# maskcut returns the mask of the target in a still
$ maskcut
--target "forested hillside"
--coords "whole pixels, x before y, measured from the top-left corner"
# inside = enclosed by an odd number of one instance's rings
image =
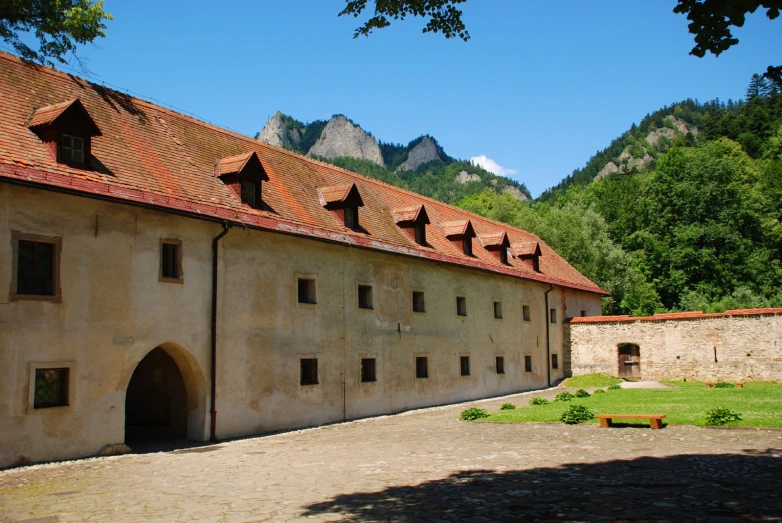
[[[523,203],[489,192],[467,197],[460,202],[461,207],[535,232],[587,276],[613,294],[604,301],[604,314],[626,313],[636,315],[673,310],[722,311],[733,308],[782,305],[782,98],[777,87],[754,75],[744,101],[735,103],[710,102],[702,104],[689,100],[655,112],[624,134],[537,202]],[[651,145],[646,138],[655,131],[673,125],[679,130],[654,134]],[[604,168],[611,162],[618,168],[609,173]],[[646,157],[645,161],[633,165],[633,160]]]

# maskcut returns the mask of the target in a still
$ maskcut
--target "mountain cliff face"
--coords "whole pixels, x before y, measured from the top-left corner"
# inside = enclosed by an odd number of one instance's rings
[[[300,142],[301,138],[298,129],[293,128],[289,129],[285,121],[281,112],[277,111],[273,117],[269,120],[262,130],[256,137],[257,140],[275,146],[285,148],[290,148],[292,144]]]
[[[409,152],[407,160],[400,165],[397,170],[400,171],[404,171],[415,170],[421,165],[428,162],[436,160],[443,160],[438,153],[437,146],[429,136],[424,136],[422,140],[411,150]]]
[[[341,157],[349,157],[367,160],[381,166],[385,165],[380,149],[376,140],[368,134],[359,126],[352,123],[342,115],[338,115],[329,120],[315,144],[308,150],[307,155],[330,159]]]

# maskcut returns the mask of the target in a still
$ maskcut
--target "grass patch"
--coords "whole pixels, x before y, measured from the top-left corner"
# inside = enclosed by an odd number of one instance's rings
[[[611,385],[621,383],[623,379],[609,377],[602,374],[590,374],[592,375],[576,376],[569,378],[564,382],[564,386],[575,388],[600,388],[607,387]]]
[[[707,411],[717,408],[726,408],[741,415],[741,421],[732,422],[729,426],[764,427],[782,427],[782,384],[770,382],[748,382],[744,388],[722,389],[707,388],[700,382],[667,382],[675,387],[671,389],[621,389],[585,398],[575,398],[568,403],[556,402],[532,407],[524,406],[511,411],[502,411],[491,414],[487,421],[526,422],[559,422],[562,415],[569,405],[584,405],[598,414],[666,414],[665,424],[686,424],[702,426],[706,425]],[[643,420],[617,420],[622,423],[649,425]]]

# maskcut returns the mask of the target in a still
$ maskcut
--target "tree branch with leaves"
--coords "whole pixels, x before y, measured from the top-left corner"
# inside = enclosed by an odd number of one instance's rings
[[[403,20],[408,16],[428,18],[427,24],[422,32],[442,33],[446,38],[459,38],[466,41],[471,38],[461,18],[463,12],[455,7],[467,0],[374,0],[374,15],[362,25],[355,30],[354,37],[367,36],[377,29],[381,29],[391,25],[391,20]],[[357,19],[367,8],[368,0],[347,0],[347,4],[344,10],[340,12],[339,16],[351,15]]]

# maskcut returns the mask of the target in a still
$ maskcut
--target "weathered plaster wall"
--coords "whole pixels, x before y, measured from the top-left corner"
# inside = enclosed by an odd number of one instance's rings
[[[543,387],[547,382],[545,291],[548,285],[395,255],[266,232],[232,228],[219,245],[217,434],[219,438],[261,433]],[[221,229],[220,225],[137,208],[5,184],[0,186],[0,316],[0,468],[28,460],[49,460],[94,454],[106,445],[124,441],[125,395],[131,375],[145,355],[158,346],[164,348],[180,366],[187,390],[188,438],[201,440],[209,438],[211,243]],[[61,303],[9,299],[11,273],[11,231],[62,237]],[[57,361],[72,365],[70,406],[34,410],[30,397],[31,365]],[[599,315],[600,297],[586,293],[564,293],[557,287],[549,295],[549,306],[558,309],[558,323],[550,324],[551,352],[561,355],[559,369],[551,369],[551,381],[564,377],[562,341],[563,318],[577,308]],[[184,283],[159,282],[160,239],[177,238],[183,242]],[[315,277],[318,304],[300,304],[297,299],[297,276]],[[319,385],[299,385],[300,357],[318,358]],[[377,382],[360,383],[360,358],[377,358]],[[373,285],[373,310],[358,309],[357,284]],[[429,378],[415,378],[415,356],[429,357]],[[412,312],[412,290],[425,292],[426,313]],[[471,376],[460,377],[460,356],[470,356]],[[467,298],[467,317],[456,315],[456,296]],[[505,357],[505,374],[496,374],[495,356]],[[494,319],[494,301],[502,301],[503,319]],[[524,371],[524,355],[532,356],[533,372]],[[531,321],[522,320],[523,304],[531,306]]]
[[[617,346],[621,343],[634,343],[640,346],[640,370],[642,379],[658,379],[710,381],[782,380],[782,309],[759,311],[729,311],[723,315],[674,314],[648,318],[622,318],[607,323],[604,319],[575,319],[569,324],[572,359],[572,373],[576,375],[601,373],[612,376],[619,376]]]

